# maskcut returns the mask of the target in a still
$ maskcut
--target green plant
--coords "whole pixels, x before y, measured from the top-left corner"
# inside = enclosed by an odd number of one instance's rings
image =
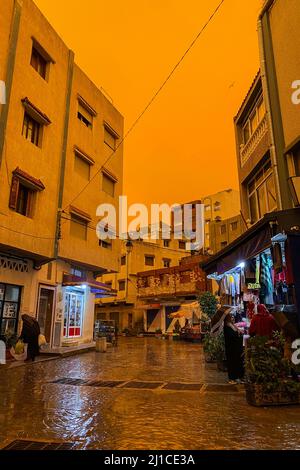
[[[207,291],[208,292],[205,292],[200,296],[199,301],[203,314],[209,318],[212,318],[215,313],[216,313],[217,309],[217,298],[211,292]]]
[[[6,345],[6,348],[9,349],[12,347],[14,347],[18,340],[18,336],[15,332],[14,330],[7,330],[7,332],[5,333],[3,338]]]
[[[258,336],[250,339],[247,346],[246,353],[246,375],[249,382],[253,384],[258,384],[262,386],[264,392],[271,393],[280,390],[289,393],[295,393],[300,390],[300,384],[291,378],[292,370],[292,365],[290,361],[284,357],[284,339],[282,335],[278,334],[274,334],[272,339]]]
[[[203,344],[204,352],[209,356],[211,360],[217,361],[221,361],[225,360],[225,347],[224,336],[222,332],[220,335],[213,335],[209,333],[205,335],[203,342]]]

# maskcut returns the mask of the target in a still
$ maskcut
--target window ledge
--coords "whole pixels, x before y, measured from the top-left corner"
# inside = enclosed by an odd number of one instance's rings
[[[95,161],[89,156],[84,152],[76,146],[74,146],[74,149],[75,155],[79,157],[91,166],[95,164]]]
[[[48,116],[41,111],[26,97],[21,100],[24,107],[30,116],[41,124],[43,125],[47,125],[51,124],[51,121]]]
[[[94,117],[97,117],[97,113],[95,109],[91,106],[88,103],[79,93],[77,96],[78,101],[82,107],[86,109],[86,111]]]
[[[82,219],[87,222],[89,222],[92,220],[91,216],[87,213],[73,206],[70,206],[69,210],[70,214],[77,216],[77,217]]]
[[[41,191],[45,189],[45,187],[43,183],[38,179],[30,175],[22,170],[18,167],[13,171],[13,175],[20,179],[26,186],[31,188],[36,191]]]

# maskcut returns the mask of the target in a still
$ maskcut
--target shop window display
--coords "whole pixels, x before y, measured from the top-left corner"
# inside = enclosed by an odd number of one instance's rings
[[[1,329],[0,333],[2,337],[9,332],[15,332],[17,331],[19,311],[20,305],[20,299],[21,287],[13,285],[5,284],[0,284],[0,325]]]
[[[65,294],[64,320],[64,337],[69,338],[80,337],[82,334],[82,325],[84,306],[84,292],[77,290],[67,290]]]

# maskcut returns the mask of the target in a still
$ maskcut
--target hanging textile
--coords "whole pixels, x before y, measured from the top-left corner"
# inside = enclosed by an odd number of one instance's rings
[[[274,305],[273,291],[272,268],[272,263],[270,257],[264,252],[261,256],[261,272],[260,276],[261,292],[260,290],[261,303],[264,303],[266,305]]]
[[[283,270],[283,257],[282,248],[280,243],[274,243],[271,249],[273,265],[275,273],[278,274],[282,272]]]

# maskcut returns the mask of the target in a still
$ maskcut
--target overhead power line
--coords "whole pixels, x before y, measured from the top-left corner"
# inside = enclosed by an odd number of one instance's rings
[[[220,9],[225,0],[221,0],[220,2],[196,36],[185,51],[179,60],[174,66],[171,70],[168,75],[159,87],[152,97],[143,110],[138,116],[120,141],[113,152],[109,156],[89,181],[69,203],[69,204],[65,206],[63,210],[67,209],[86,189],[106,165],[110,161],[117,151],[134,129],[138,123],[151,106],[173,75],[177,69],[194,46],[202,34],[216,15]]]

